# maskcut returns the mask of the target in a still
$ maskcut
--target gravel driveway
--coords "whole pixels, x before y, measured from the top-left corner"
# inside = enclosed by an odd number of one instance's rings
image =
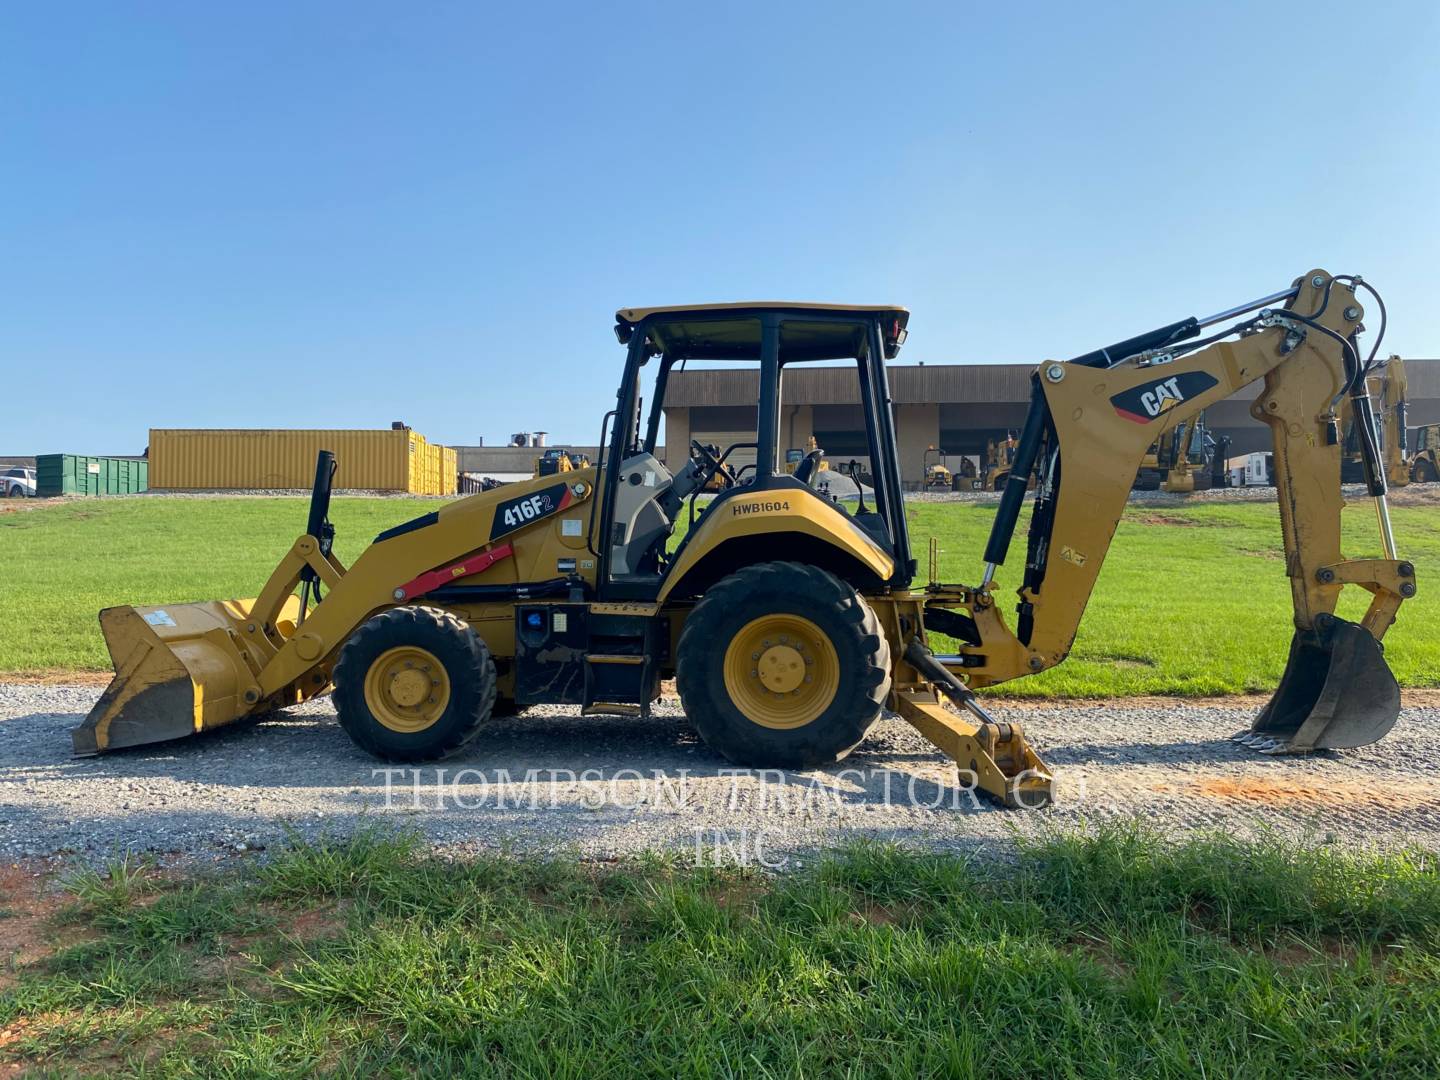
[[[654,848],[680,849],[710,860],[795,864],[815,849],[860,836],[1003,855],[1017,832],[1136,814],[1171,829],[1279,830],[1342,843],[1440,847],[1440,707],[1433,693],[1408,704],[1391,736],[1373,747],[1301,758],[1259,758],[1227,741],[1260,704],[1259,699],[1171,700],[1054,704],[996,703],[1001,714],[1020,719],[1060,779],[1059,803],[1041,812],[1004,811],[957,788],[954,769],[898,718],[884,720],[841,770],[781,774],[736,771],[701,744],[671,697],[651,720],[581,716],[573,709],[536,709],[519,718],[498,721],[464,756],[422,769],[387,767],[352,747],[324,699],[260,724],[244,724],[202,737],[83,760],[71,759],[69,732],[99,696],[100,686],[0,684],[0,859],[65,853],[98,860],[128,849],[209,859],[263,848],[293,833],[343,833],[369,821],[418,828],[442,849],[565,852],[601,859]]]

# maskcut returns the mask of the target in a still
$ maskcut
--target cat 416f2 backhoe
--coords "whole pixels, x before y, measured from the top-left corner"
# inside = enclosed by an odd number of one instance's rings
[[[1272,429],[1278,502],[1294,608],[1294,636],[1283,681],[1244,739],[1268,752],[1359,746],[1385,735],[1398,716],[1399,692],[1378,643],[1415,585],[1413,567],[1395,557],[1357,338],[1362,280],[1312,271],[1281,292],[1204,319],[1191,318],[1034,372],[1031,404],[985,553],[978,583],[916,585],[885,363],[899,352],[909,317],[904,308],[758,303],[620,310],[614,327],[628,360],[596,465],[468,497],[381,533],[348,569],[335,558],[327,515],[333,464],[322,454],[308,523],[256,599],[106,610],[100,616],[117,675],[73,739],[77,754],[89,754],[192,734],[333,690],[339,721],[358,745],[388,760],[434,760],[468,745],[496,718],[538,702],[577,705],[587,713],[644,713],[673,674],[686,713],[712,748],[740,764],[794,768],[829,765],[851,752],[886,708],[900,714],[958,764],[967,782],[1012,804],[1039,805],[1050,799],[1052,777],[1017,723],[992,718],[971,691],[1058,665],[1069,651],[1141,458],[1160,424],[1190,417],[1249,383],[1264,380],[1252,412]],[[823,450],[811,450],[789,475],[777,463],[784,372],[794,364],[850,360],[865,421],[874,493],[847,507],[813,491]],[[740,362],[757,369],[755,468],[740,480],[726,462],[732,451],[692,443],[674,471],[655,456],[670,373],[685,360]],[[1384,557],[1348,561],[1341,553],[1338,406],[1347,393],[1365,428]],[[1014,628],[1002,616],[993,576],[1006,560],[1032,472],[1038,477]],[[1337,597],[1350,584],[1374,595],[1359,624],[1335,616]],[[959,640],[958,653],[936,655],[928,634]],[[717,479],[721,492],[702,507],[695,498]],[[653,375],[648,416],[640,408],[645,375]],[[677,547],[672,538],[682,514],[692,522]]]

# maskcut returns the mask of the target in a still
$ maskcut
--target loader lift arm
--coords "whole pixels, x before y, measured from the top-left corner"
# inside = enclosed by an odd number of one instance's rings
[[[1364,312],[1355,295],[1359,278],[1337,278],[1317,270],[1304,275],[1289,289],[1205,320],[1189,319],[1065,363],[1047,362],[1035,373],[1029,414],[985,554],[986,570],[980,585],[941,598],[968,607],[977,632],[944,664],[978,688],[1053,667],[1067,656],[1126,502],[1131,480],[1159,422],[1182,422],[1258,379],[1265,383],[1250,412],[1271,429],[1287,576],[1291,579],[1295,634],[1286,678],[1254,728],[1269,751],[1364,745],[1387,732],[1398,713],[1399,691],[1381,656],[1379,644],[1403,600],[1415,593],[1413,565],[1396,558],[1385,499],[1385,486],[1356,338]],[[1346,560],[1341,549],[1340,444],[1335,406],[1348,394],[1357,417],[1381,533],[1382,559]],[[991,589],[996,569],[1005,562],[1027,482],[1037,468],[1039,480],[1014,631],[1001,618]],[[1372,592],[1371,605],[1357,626],[1334,615],[1337,599],[1346,583]],[[1196,340],[1203,327],[1259,311],[1205,339]]]

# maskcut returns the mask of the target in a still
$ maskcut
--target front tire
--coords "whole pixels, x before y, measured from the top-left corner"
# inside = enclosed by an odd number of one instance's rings
[[[365,622],[343,646],[334,673],[334,698],[340,722],[357,746],[384,760],[415,762],[435,760],[456,753],[472,741],[491,714],[496,699],[496,671],[485,643],[471,627],[446,611],[428,607],[408,606],[389,609]]]
[[[1437,472],[1436,466],[1426,460],[1422,459],[1415,464],[1415,482],[1420,483],[1432,483],[1440,479],[1440,472]]]
[[[849,754],[879,718],[890,687],[890,648],[874,611],[852,587],[826,571],[803,563],[754,564],[725,578],[706,592],[685,622],[677,651],[676,685],[685,711],[708,745],[732,761],[743,766],[800,769],[834,764]]]

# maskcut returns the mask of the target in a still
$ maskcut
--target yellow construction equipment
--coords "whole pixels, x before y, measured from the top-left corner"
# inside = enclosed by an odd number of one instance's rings
[[[927,448],[924,454],[923,488],[928,489],[934,488],[946,491],[951,490],[953,485],[953,474],[948,465],[948,457],[944,451],[932,445]],[[935,455],[935,459],[931,461],[931,455]]]
[[[534,478],[550,476],[583,468],[591,464],[586,454],[558,447],[546,448],[545,453],[535,459]]]
[[[1162,432],[1143,457],[1134,486],[1138,490],[1162,490],[1173,493],[1185,493],[1212,488],[1214,476],[1213,466],[1217,443],[1210,434],[1203,411],[1193,418],[1177,422]]]
[[[786,475],[791,475],[804,466],[807,460],[812,460],[813,464],[808,467],[820,472],[828,472],[830,468],[829,462],[825,459],[824,452],[818,445],[817,441],[813,435],[808,437],[804,448],[791,448],[786,450],[783,471]]]
[[[984,490],[999,491],[1004,490],[1009,478],[1017,442],[1013,433],[1007,433],[1004,439],[988,439],[985,455],[980,471],[980,485]]]
[[[1409,464],[1410,478],[1417,483],[1432,483],[1440,480],[1440,424],[1428,425],[1415,429],[1414,452]]]
[[[976,583],[916,582],[885,365],[898,354],[910,316],[904,309],[767,302],[620,310],[614,329],[627,354],[612,428],[595,465],[467,497],[383,532],[348,568],[334,556],[327,510],[335,465],[321,453],[308,522],[256,599],[106,610],[100,617],[117,675],[73,739],[80,755],[174,738],[333,691],[339,722],[358,745],[385,759],[428,761],[467,747],[494,718],[535,702],[577,705],[586,713],[644,714],[673,675],[687,715],[713,749],[742,765],[795,768],[829,765],[851,752],[888,707],[956,761],[965,779],[1013,806],[1048,801],[1053,778],[1017,723],[992,717],[972,691],[1056,666],[1069,652],[1139,463],[1159,423],[1182,421],[1252,382],[1264,381],[1252,412],[1270,428],[1295,632],[1285,678],[1244,739],[1268,753],[1363,745],[1383,736],[1398,716],[1399,692],[1378,644],[1415,585],[1413,566],[1396,557],[1383,493],[1376,498],[1384,557],[1349,560],[1341,553],[1338,402],[1362,393],[1366,371],[1358,350],[1361,279],[1310,271],[1288,288],[1205,319],[1188,318],[1069,361],[1041,363]],[[852,507],[815,493],[819,456],[809,453],[790,475],[778,463],[783,375],[799,363],[849,360],[866,424],[871,486]],[[693,443],[672,469],[655,456],[670,372],[688,359],[735,361],[759,369],[754,467],[741,479],[715,448]],[[1013,627],[995,589],[1033,473],[1037,487]],[[1359,623],[1334,615],[1346,585],[1373,596]],[[928,645],[932,631],[960,641],[958,653],[937,656]],[[677,544],[673,530],[687,504],[694,524]],[[722,491],[696,505],[716,476]]]
[[[1366,391],[1375,409],[1378,402],[1378,414],[1375,418],[1373,437],[1380,449],[1385,479],[1389,486],[1400,487],[1410,483],[1412,467],[1407,446],[1407,381],[1403,360],[1393,355],[1375,365],[1365,381]],[[1369,483],[1361,434],[1348,398],[1341,403],[1339,411],[1343,444],[1341,478],[1344,483]]]

